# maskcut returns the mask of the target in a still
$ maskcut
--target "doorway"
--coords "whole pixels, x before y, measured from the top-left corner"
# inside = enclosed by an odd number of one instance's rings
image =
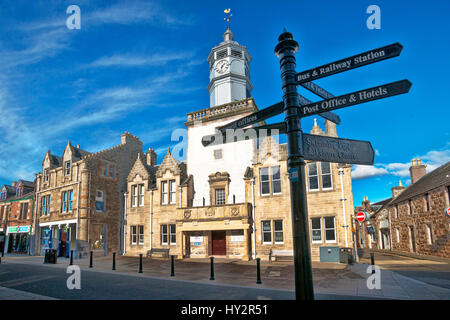
[[[224,231],[212,231],[212,255],[226,255],[226,232]]]
[[[408,227],[410,228],[410,232],[411,248],[412,252],[415,253],[416,251],[416,245],[415,240],[414,227],[412,226]]]

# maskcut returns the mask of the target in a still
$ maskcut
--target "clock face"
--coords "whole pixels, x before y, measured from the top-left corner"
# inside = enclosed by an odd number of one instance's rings
[[[228,61],[224,60],[220,60],[216,65],[215,70],[220,74],[224,73],[225,72],[229,69],[229,65]]]

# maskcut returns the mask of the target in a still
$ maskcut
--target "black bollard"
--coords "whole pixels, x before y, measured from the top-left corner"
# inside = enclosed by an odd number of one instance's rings
[[[142,262],[143,254],[140,254],[139,257],[139,272],[137,273],[142,273]]]
[[[170,276],[175,276],[174,267],[174,255],[171,255],[171,272]]]
[[[371,265],[374,266],[375,265],[374,260],[374,253],[372,253],[374,252],[370,253],[371,259]],[[375,268],[373,267],[372,268],[372,274],[376,273],[375,272]]]
[[[73,250],[71,250],[70,253],[70,264],[68,265],[73,265]]]
[[[256,283],[258,284],[262,284],[261,278],[260,267],[260,258],[256,258],[257,266],[257,279]]]
[[[215,280],[214,277],[214,257],[210,257],[210,280]]]
[[[89,268],[92,268],[93,266],[93,251],[90,251],[90,263]]]
[[[113,252],[113,259],[112,270],[116,270],[116,254],[117,253]]]

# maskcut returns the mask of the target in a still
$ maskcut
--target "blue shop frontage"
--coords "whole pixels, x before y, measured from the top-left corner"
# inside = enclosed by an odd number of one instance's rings
[[[48,222],[39,224],[39,234],[38,238],[39,244],[39,249],[37,253],[41,255],[45,255],[45,250],[50,249],[57,249],[57,257],[70,257],[70,251],[73,250],[75,258],[77,255],[77,243],[76,238],[77,234],[77,219],[72,220],[67,220]]]

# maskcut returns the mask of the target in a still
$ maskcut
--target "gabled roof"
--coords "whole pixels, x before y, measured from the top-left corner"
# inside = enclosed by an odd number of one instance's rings
[[[424,176],[414,183],[410,185],[404,190],[392,201],[388,204],[397,204],[404,201],[408,200],[414,197],[425,193],[433,189],[440,187],[444,185],[450,185],[450,161],[445,164],[429,173]]]
[[[172,172],[176,175],[181,175],[181,180],[182,182],[185,178],[187,173],[186,172],[186,165],[184,162],[180,162],[175,159],[172,155],[170,151],[170,149],[168,149],[168,151],[165,156],[161,164],[156,171],[156,177],[162,177],[163,173],[167,170],[173,171]]]
[[[140,152],[135,162],[132,167],[128,176],[127,179],[132,179],[135,177],[131,175],[137,171],[143,171],[144,177],[144,179],[149,179],[152,181],[156,180],[155,179],[155,174],[158,167],[159,166],[151,166],[146,163],[144,153]]]

